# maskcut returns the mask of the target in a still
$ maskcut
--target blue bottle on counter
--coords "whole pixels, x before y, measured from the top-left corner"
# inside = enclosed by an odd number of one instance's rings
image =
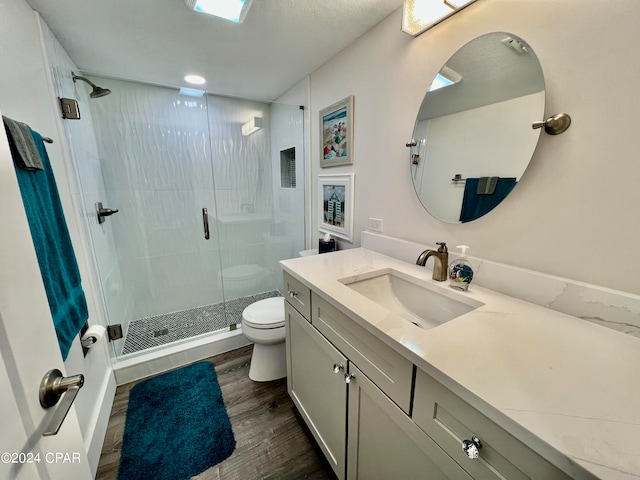
[[[452,262],[449,267],[449,276],[450,286],[453,288],[464,291],[468,290],[469,286],[473,279],[473,269],[467,258],[466,250],[470,247],[466,245],[460,245],[455,248],[461,249],[460,257]]]

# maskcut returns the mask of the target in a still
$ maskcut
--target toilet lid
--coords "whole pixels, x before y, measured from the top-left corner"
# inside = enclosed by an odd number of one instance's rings
[[[222,277],[228,279],[245,279],[255,277],[262,273],[263,269],[260,265],[254,264],[244,264],[242,265],[238,265],[226,268],[222,270]]]
[[[258,301],[245,308],[243,312],[243,322],[251,327],[259,329],[268,329],[281,327],[285,324],[284,320],[285,316],[284,309],[284,297],[275,297]]]

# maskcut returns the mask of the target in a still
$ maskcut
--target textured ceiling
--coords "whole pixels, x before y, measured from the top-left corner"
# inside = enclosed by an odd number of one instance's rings
[[[188,8],[182,0],[26,0],[42,17],[83,73],[171,86],[184,86],[183,75],[196,72],[208,79],[205,90],[217,94],[268,101],[275,99],[300,80],[321,66],[349,44],[401,6],[403,0],[255,0],[243,23],[237,24],[211,16],[196,13]]]

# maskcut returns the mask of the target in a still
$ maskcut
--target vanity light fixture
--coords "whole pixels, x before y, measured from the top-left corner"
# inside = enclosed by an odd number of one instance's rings
[[[404,0],[403,6],[402,27],[402,31],[411,35],[417,36],[477,0]]]
[[[263,124],[263,119],[259,117],[252,117],[249,121],[242,125],[242,136],[248,136],[254,133],[262,128]]]
[[[251,5],[253,0],[184,0],[187,6],[197,12],[209,14],[229,20],[238,23],[242,23]]]

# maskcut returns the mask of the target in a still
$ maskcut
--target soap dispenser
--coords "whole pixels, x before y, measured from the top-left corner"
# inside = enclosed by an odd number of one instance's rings
[[[459,290],[466,291],[473,279],[473,270],[467,258],[466,250],[470,247],[466,245],[460,245],[455,248],[461,249],[460,257],[452,262],[449,267],[449,278],[451,287]]]

